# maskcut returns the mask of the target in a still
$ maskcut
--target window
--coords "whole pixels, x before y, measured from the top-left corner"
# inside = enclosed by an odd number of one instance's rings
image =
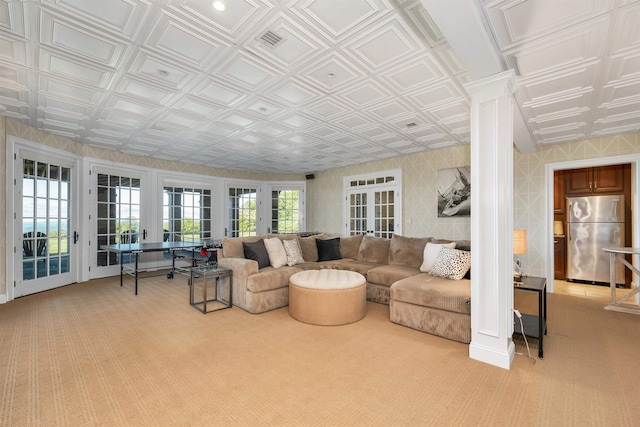
[[[197,242],[204,240],[210,240],[212,236],[211,206],[212,202],[211,194],[211,190],[202,189],[164,186],[163,195],[163,241],[174,241]]]
[[[236,237],[253,236],[257,235],[257,190],[254,188],[228,188],[228,204],[229,214],[228,219],[229,223],[226,232],[227,237]]]

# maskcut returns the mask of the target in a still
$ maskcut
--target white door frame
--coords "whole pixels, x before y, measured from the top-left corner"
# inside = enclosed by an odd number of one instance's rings
[[[72,168],[70,195],[71,201],[69,231],[71,235],[70,242],[74,231],[82,232],[81,208],[82,204],[80,193],[82,185],[80,178],[82,167],[82,158],[71,153],[10,135],[7,139],[6,200],[7,209],[6,224],[7,230],[14,230],[5,236],[7,252],[6,263],[6,273],[7,301],[13,300],[16,296],[16,287],[21,279],[22,263],[22,249],[20,243],[22,239],[22,226],[18,227],[17,224],[22,222],[21,218],[22,212],[16,212],[17,208],[21,207],[21,203],[16,203],[15,198],[22,193],[22,189],[17,187],[21,182],[22,169],[17,166],[20,151],[31,152],[38,158],[47,157],[55,164],[56,160]],[[79,281],[81,280],[81,267],[85,261],[84,241],[81,236],[76,244],[71,243],[69,268],[69,272],[59,277],[49,276],[53,285],[50,289]]]
[[[554,248],[553,230],[554,214],[554,172],[557,170],[576,169],[580,168],[622,164],[632,164],[631,176],[632,188],[632,211],[634,215],[632,221],[632,241],[625,246],[640,247],[640,244],[640,154],[633,155],[623,155],[610,157],[579,160],[554,163],[549,163],[545,165],[546,188],[546,210],[545,208],[547,230],[545,234],[546,238],[546,257],[549,261],[546,274],[548,292],[554,293]],[[640,256],[634,256],[632,262],[637,269],[640,265]],[[636,277],[632,277],[632,286],[640,286],[640,278]]]

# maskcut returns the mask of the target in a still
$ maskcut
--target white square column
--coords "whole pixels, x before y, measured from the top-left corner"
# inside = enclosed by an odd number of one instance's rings
[[[471,96],[471,207],[472,278],[471,285],[471,320],[472,338],[468,355],[474,359],[507,369],[511,366],[515,353],[515,348],[512,338],[514,328],[513,321],[513,137],[514,108],[512,95],[515,90],[515,74],[512,69],[466,84],[465,88]]]

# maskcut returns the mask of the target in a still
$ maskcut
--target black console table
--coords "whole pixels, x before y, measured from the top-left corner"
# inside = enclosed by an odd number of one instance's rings
[[[525,336],[539,339],[539,348],[538,355],[541,360],[543,357],[543,337],[547,332],[547,306],[546,283],[546,278],[528,276],[524,276],[519,280],[514,280],[514,288],[538,293],[538,315],[522,314],[522,323]],[[514,313],[514,322],[515,320],[514,333],[523,334],[519,318]]]

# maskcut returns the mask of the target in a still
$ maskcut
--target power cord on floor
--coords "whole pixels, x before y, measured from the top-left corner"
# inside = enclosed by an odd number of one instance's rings
[[[522,314],[516,309],[514,309],[514,312],[520,323],[520,328],[521,334],[524,339],[527,350],[528,355],[524,355],[524,353],[516,352],[516,354],[520,355],[527,356],[530,361],[534,364],[536,363],[536,359],[531,356],[530,350],[527,339],[525,334],[524,329],[522,318]]]

